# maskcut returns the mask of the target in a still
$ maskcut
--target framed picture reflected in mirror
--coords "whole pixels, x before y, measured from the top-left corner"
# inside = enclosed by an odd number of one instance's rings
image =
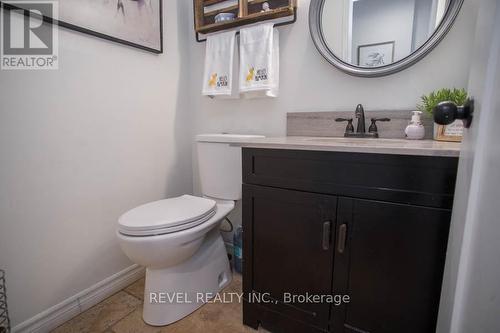
[[[394,57],[395,41],[390,41],[381,43],[367,44],[358,46],[357,59],[358,57],[358,66],[371,68],[375,67],[379,67],[383,66],[388,65],[394,62]]]

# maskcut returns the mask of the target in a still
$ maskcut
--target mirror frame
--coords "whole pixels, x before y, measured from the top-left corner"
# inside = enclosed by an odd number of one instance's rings
[[[328,46],[324,37],[322,26],[323,6],[326,0],[311,0],[309,11],[309,25],[311,36],[316,47],[321,54],[328,62],[347,74],[360,77],[379,77],[393,74],[403,70],[413,65],[422,59],[438,45],[450,30],[458,15],[463,4],[464,0],[451,0],[445,13],[439,25],[425,43],[412,53],[404,58],[388,65],[373,68],[359,67],[346,62],[338,57],[333,52]]]

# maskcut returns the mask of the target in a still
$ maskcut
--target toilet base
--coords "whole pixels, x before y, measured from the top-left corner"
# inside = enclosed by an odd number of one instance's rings
[[[214,228],[207,235],[197,252],[188,260],[178,265],[164,269],[146,269],[146,275],[144,299],[143,318],[146,323],[155,326],[162,326],[170,324],[183,318],[193,312],[204,304],[218,292],[231,282],[232,277],[225,247],[218,228]]]

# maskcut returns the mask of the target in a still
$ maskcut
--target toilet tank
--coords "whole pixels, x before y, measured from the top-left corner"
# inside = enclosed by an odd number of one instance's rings
[[[263,136],[253,135],[213,134],[196,135],[197,147],[198,165],[202,194],[213,198],[225,200],[239,200],[242,196],[242,163],[241,148],[232,146],[231,143],[245,142],[252,139],[263,138]]]

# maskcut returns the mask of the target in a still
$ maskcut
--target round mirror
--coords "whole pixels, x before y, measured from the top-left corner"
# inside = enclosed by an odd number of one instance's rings
[[[461,7],[463,0],[311,0],[309,21],[312,38],[320,53],[331,63],[348,74],[366,77],[374,77],[388,75],[402,70],[416,63],[434,48],[444,37],[451,27]]]

